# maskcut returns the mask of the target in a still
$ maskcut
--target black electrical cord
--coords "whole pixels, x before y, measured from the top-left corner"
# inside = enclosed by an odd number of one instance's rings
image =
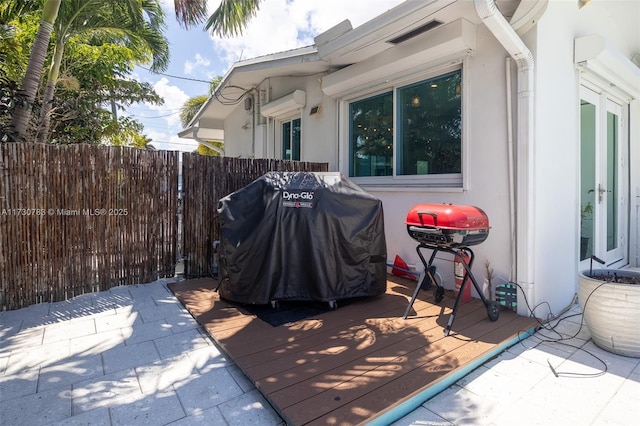
[[[541,305],[546,304],[550,308],[549,302],[541,302],[532,309],[527,299],[523,288],[518,283],[510,283],[517,286],[522,293],[526,305],[532,317],[537,319],[538,325],[538,333],[543,329],[557,334],[559,338],[555,339],[549,336],[542,335],[542,340],[534,334],[530,337],[534,337],[539,340],[533,347],[528,347],[521,338],[520,342],[527,350],[532,349],[543,343],[549,343],[558,344],[570,347],[576,350],[581,350],[602,364],[602,369],[594,373],[582,373],[557,371],[552,365],[548,359],[547,362],[553,374],[557,377],[569,377],[574,378],[597,377],[604,375],[608,370],[607,364],[599,357],[580,346],[573,345],[565,342],[566,340],[570,340],[577,337],[580,333],[584,325],[584,314],[575,314],[559,318],[556,324],[551,327],[547,326],[548,322],[544,323],[535,317],[534,311]],[[577,316],[582,316],[578,331],[573,336],[565,336],[555,329],[560,323],[566,319],[571,318]],[[605,283],[601,283],[590,293],[584,303],[584,312],[592,295]]]

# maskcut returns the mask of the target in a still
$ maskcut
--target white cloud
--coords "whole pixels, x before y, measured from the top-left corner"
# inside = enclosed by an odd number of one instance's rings
[[[161,117],[166,121],[168,125],[180,129],[181,125],[179,118],[179,112],[183,105],[190,97],[178,87],[174,85],[170,85],[169,80],[165,77],[161,77],[153,86],[154,90],[164,99],[164,105],[154,105],[144,104],[151,110],[164,113],[167,117]]]
[[[187,60],[184,65],[184,73],[187,75],[191,75],[199,68],[204,68],[208,67],[212,62],[208,59],[203,57],[200,53],[195,53],[195,61]]]
[[[174,150],[186,152],[192,152],[197,148],[198,144],[196,141],[187,139],[181,139],[174,133],[168,133],[159,131],[152,129],[144,132],[152,141],[151,145],[160,150]]]

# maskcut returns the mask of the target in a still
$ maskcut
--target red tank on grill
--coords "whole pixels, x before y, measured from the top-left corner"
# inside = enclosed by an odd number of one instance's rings
[[[490,229],[488,217],[484,211],[474,206],[443,204],[419,204],[412,207],[407,214],[406,223],[408,232],[411,237],[422,244],[431,244],[446,247],[465,247],[482,243],[487,237]]]

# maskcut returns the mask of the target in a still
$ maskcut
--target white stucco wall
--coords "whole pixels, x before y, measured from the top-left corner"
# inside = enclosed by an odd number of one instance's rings
[[[336,137],[337,133],[336,118],[336,103],[322,93],[318,76],[300,77],[273,77],[264,81],[260,88],[270,93],[267,103],[287,95],[296,90],[302,90],[306,92],[306,104],[299,112],[301,119],[301,161],[322,162],[328,162],[330,170],[336,170],[337,164],[337,150]],[[277,128],[280,122],[279,118],[265,119],[255,120],[252,113],[245,110],[242,102],[229,116],[225,121],[225,155],[233,157],[254,158],[281,158],[281,145]],[[255,147],[252,127],[254,120],[257,121],[255,141]],[[310,115],[310,109],[315,106],[320,106],[318,113]],[[298,111],[290,113],[287,118],[298,115]]]
[[[474,275],[481,286],[485,273],[485,264],[488,260],[497,275],[493,286],[509,281],[511,258],[509,200],[506,87],[506,53],[498,46],[493,37],[485,28],[478,27],[477,36],[478,49],[467,61],[464,71],[468,83],[463,89],[468,105],[466,116],[468,120],[466,138],[468,155],[467,168],[462,172],[468,175],[468,186],[466,190],[418,189],[409,191],[400,187],[383,191],[370,189],[371,193],[383,201],[384,208],[388,258],[391,263],[397,254],[408,263],[423,269],[416,251],[417,242],[408,236],[405,223],[406,214],[411,207],[420,203],[451,203],[477,206],[484,210],[489,217],[491,228],[489,236],[482,244],[472,247],[476,257],[473,269]],[[445,288],[453,288],[453,267],[451,255],[441,254],[445,261],[438,261],[438,270],[443,275]]]
[[[550,2],[549,8],[534,30],[524,38],[535,41],[533,49],[536,60],[535,83],[535,152],[534,165],[535,187],[534,220],[535,234],[535,276],[533,305],[548,302],[552,313],[557,313],[570,303],[576,291],[576,277],[578,260],[579,204],[579,101],[577,76],[573,59],[573,45],[575,34],[572,21],[576,8],[573,4],[570,11],[560,2]],[[543,312],[547,307],[541,306],[540,316],[544,318],[548,312]]]
[[[576,292],[579,248],[579,164],[580,160],[579,117],[579,75],[573,62],[574,38],[596,33],[603,36],[629,57],[638,44],[638,18],[640,14],[640,6],[636,7],[636,18],[629,7],[633,2],[595,1],[579,10],[573,2],[550,1],[547,11],[539,21],[536,29],[526,36],[524,40],[535,40],[534,52],[536,57],[536,89],[535,212],[536,246],[535,257],[535,303],[549,302],[552,312],[557,312],[568,303]],[[626,7],[626,13],[619,7]]]
[[[632,102],[630,106],[630,117],[637,117],[630,122],[630,138],[632,142],[632,146],[630,152],[630,165],[636,165],[630,168],[631,179],[630,190],[631,194],[630,207],[631,216],[630,227],[630,266],[635,267],[640,267],[640,166],[640,135],[640,99]]]
[[[576,292],[578,261],[579,205],[579,75],[573,61],[574,38],[597,32],[612,42],[620,44],[619,49],[630,57],[637,44],[629,41],[638,35],[638,22],[626,17],[621,22],[621,9],[608,9],[611,2],[594,3],[579,11],[574,2],[551,1],[548,9],[536,27],[522,38],[535,56],[535,105],[534,192],[533,221],[535,240],[533,244],[534,268],[533,299],[528,301],[531,306],[538,306],[536,316],[546,318],[549,313],[557,313],[570,304]],[[477,48],[467,63],[468,85],[465,89],[469,108],[467,137],[469,161],[464,172],[468,177],[468,187],[462,192],[383,190],[369,190],[383,201],[389,261],[397,254],[409,263],[422,267],[414,248],[416,244],[406,233],[404,218],[410,207],[418,203],[449,203],[477,205],[487,212],[492,226],[489,239],[474,248],[477,258],[473,270],[478,281],[483,280],[485,260],[489,260],[497,275],[494,286],[509,278],[512,263],[509,221],[505,72],[506,53],[483,25],[477,28]],[[640,194],[637,171],[632,179],[632,210],[638,211],[636,193]],[[439,262],[448,287],[452,287],[452,264]],[[632,128],[632,160],[637,158],[637,129],[633,137],[638,121]],[[637,233],[636,220],[632,213],[632,231]],[[634,247],[640,244],[634,239]],[[636,259],[632,252],[630,260]]]
[[[301,160],[306,161],[313,161],[328,162],[330,171],[337,171],[338,157],[338,152],[336,114],[336,102],[324,95],[320,85],[319,76],[315,76],[306,80],[305,90],[307,91],[307,105],[303,112],[303,144],[301,156]],[[320,106],[319,112],[310,116],[311,107]]]
[[[534,299],[528,301],[531,306],[540,305],[535,315],[545,319],[549,312],[557,313],[570,303],[576,291],[579,246],[579,75],[573,62],[573,44],[576,37],[596,32],[604,36],[629,58],[640,43],[640,24],[620,7],[632,2],[595,1],[579,11],[575,2],[551,0],[546,12],[535,27],[523,37],[535,58],[535,144],[533,164],[534,184],[533,224],[534,228]],[[509,56],[490,32],[480,23],[476,29],[476,49],[464,64],[465,128],[466,157],[463,170],[467,183],[464,189],[392,188],[384,189],[362,186],[383,201],[384,206],[388,261],[399,255],[408,263],[423,268],[415,251],[417,243],[408,236],[404,221],[408,210],[417,203],[447,203],[476,205],[489,215],[491,230],[486,242],[473,247],[476,257],[473,272],[480,284],[485,275],[485,264],[488,260],[495,272],[494,286],[516,278],[511,276],[513,257],[510,230],[507,120],[506,60]],[[345,118],[336,101],[322,94],[319,75],[300,78],[281,77],[268,79],[263,86],[271,89],[271,101],[301,88],[308,96],[302,112],[302,161],[329,162],[329,170],[338,170],[339,160],[348,149],[348,141],[340,138],[338,125]],[[225,138],[232,141],[225,155],[253,157],[252,127],[242,128],[253,119],[240,105],[225,122]],[[640,247],[640,228],[637,221],[640,199],[640,168],[631,166],[631,262],[639,262],[637,252]],[[640,163],[640,124],[637,117],[631,121],[631,165]],[[447,288],[453,287],[453,264],[449,259],[437,262]],[[514,65],[511,70],[514,118],[515,114],[517,80]],[[269,157],[273,156],[274,120],[268,126]],[[631,104],[631,116],[640,112],[640,100]],[[469,4],[465,17],[477,21]],[[320,105],[320,113],[310,116],[310,108]],[[279,158],[279,147],[275,154]]]
[[[232,157],[253,158],[253,119],[252,112],[244,110],[244,102],[240,102],[238,105],[225,121],[224,125],[225,141],[225,156]]]

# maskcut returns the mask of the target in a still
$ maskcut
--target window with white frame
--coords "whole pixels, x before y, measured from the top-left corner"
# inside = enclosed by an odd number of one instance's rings
[[[281,122],[282,146],[282,159],[298,161],[300,160],[301,143],[301,118],[296,118]]]
[[[409,84],[395,87],[391,90],[349,102],[349,175],[356,178],[379,177],[397,178],[404,177],[420,178],[423,183],[434,182],[457,185],[461,182],[462,162],[462,69],[452,71]]]
[[[393,169],[393,92],[388,92],[353,102],[349,104],[350,124],[350,176],[358,177],[367,176],[392,176]]]

